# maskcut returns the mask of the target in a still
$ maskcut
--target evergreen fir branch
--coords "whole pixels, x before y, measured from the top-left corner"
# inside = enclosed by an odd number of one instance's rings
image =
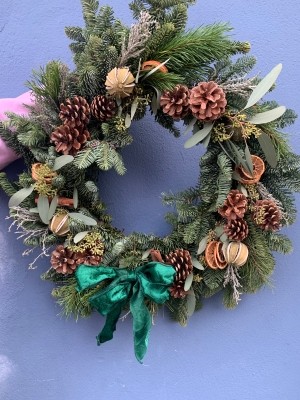
[[[96,14],[98,10],[99,6],[99,2],[96,0],[81,0],[83,12],[83,15],[84,19],[87,29],[92,29],[95,27],[97,19],[96,18]]]
[[[74,165],[78,168],[82,170],[87,168],[95,162],[96,158],[96,156],[94,148],[91,146],[92,147],[87,147],[83,150],[78,152],[74,160]]]
[[[68,38],[74,41],[81,42],[85,43],[85,38],[83,34],[83,30],[81,27],[77,27],[72,26],[68,27],[65,27],[65,32]]]
[[[221,84],[233,80],[244,78],[251,72],[254,67],[256,63],[256,58],[253,56],[246,55],[239,58],[234,63],[231,59],[227,58],[216,63],[215,64],[213,69],[212,74],[209,78],[209,80],[214,80]]]
[[[146,85],[151,86],[157,89],[158,91],[163,92],[168,90],[172,90],[176,85],[184,82],[184,78],[178,74],[172,73],[165,74],[159,71],[158,71],[143,79],[142,77],[142,83]]]
[[[269,247],[271,251],[274,251],[285,254],[290,254],[293,250],[293,248],[291,240],[285,235],[277,233],[271,232],[267,232],[265,236]]]
[[[114,28],[115,21],[113,9],[109,6],[101,6],[98,14],[96,18],[96,24],[94,28],[94,34],[98,35],[99,37],[101,36],[106,32]],[[120,21],[117,23],[120,24]]]
[[[169,41],[175,36],[177,32],[173,23],[164,23],[160,28],[155,31],[149,39],[142,54],[141,53],[141,58],[144,60],[154,59],[158,61],[164,62],[168,59],[170,55],[159,61],[157,52],[159,48],[163,47]]]
[[[297,119],[297,115],[295,111],[291,109],[287,109],[283,115],[278,119],[275,121],[276,125],[277,128],[282,129],[290,125],[294,124],[296,119]]]
[[[187,324],[188,319],[187,310],[186,298],[180,299],[170,298],[170,300],[165,303],[169,310],[170,310],[171,318],[177,322],[182,326],[186,326]]]
[[[275,261],[272,255],[266,238],[262,230],[254,225],[253,221],[247,217],[247,221],[249,229],[249,234],[244,243],[248,246],[249,256],[245,265],[241,267],[239,272],[241,279],[241,283],[243,288],[243,292],[254,293],[263,286],[269,283],[269,280],[275,266]]]
[[[166,15],[164,19],[165,23],[171,23],[174,25],[176,32],[179,32],[185,29],[187,22],[188,15],[187,10],[188,12],[188,6],[185,4],[179,4],[174,6],[172,10]]]
[[[171,132],[175,137],[179,137],[181,134],[181,133],[180,129],[175,126],[175,123],[173,118],[164,113],[163,112],[160,108],[155,116],[155,120],[163,127]]]
[[[218,154],[218,159],[217,163],[219,167],[219,174],[217,182],[218,190],[218,196],[216,202],[216,209],[223,205],[226,198],[231,188],[232,180],[232,163],[230,159],[223,153]]]
[[[225,274],[224,270],[215,270],[208,268],[206,268],[203,273],[203,281],[208,288],[214,290],[218,288],[223,285],[224,278],[224,274]]]
[[[19,190],[17,186],[15,184],[11,183],[9,179],[7,177],[6,173],[2,172],[0,172],[0,186],[7,195],[7,196],[11,197],[12,196]]]

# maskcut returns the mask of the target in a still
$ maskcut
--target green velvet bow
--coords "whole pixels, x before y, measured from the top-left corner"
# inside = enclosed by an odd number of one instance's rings
[[[92,296],[89,300],[91,304],[98,312],[106,317],[106,321],[104,326],[97,338],[98,345],[112,339],[113,333],[116,329],[116,324],[125,305],[129,301],[130,308],[133,318],[133,325],[135,356],[140,363],[147,351],[149,335],[151,324],[151,316],[149,311],[145,304],[145,297],[160,305],[169,299],[169,287],[173,282],[175,273],[175,269],[169,265],[162,264],[158,262],[150,262],[133,270],[115,268],[101,265],[96,267],[95,266],[81,265],[76,269],[76,276],[78,284],[78,290],[81,291],[94,287],[102,281],[108,279],[113,279],[109,285]]]

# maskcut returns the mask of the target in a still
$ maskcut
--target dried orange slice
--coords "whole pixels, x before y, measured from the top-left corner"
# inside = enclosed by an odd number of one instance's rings
[[[161,64],[161,62],[153,60],[148,60],[150,61],[145,61],[142,65],[141,69],[144,70],[149,70],[153,69]],[[164,65],[163,65],[158,69],[163,73],[168,73],[168,70],[166,66]]]
[[[223,269],[227,266],[227,262],[224,255],[222,248],[223,247],[223,243],[219,241],[215,247],[214,251],[215,261],[219,269]]]
[[[246,184],[253,184],[258,182],[263,174],[265,170],[265,164],[263,160],[259,157],[255,155],[251,155],[251,157],[253,165],[253,173],[252,175],[242,166],[237,167],[236,170],[237,171],[241,178],[241,183]]]
[[[208,243],[206,248],[205,251],[205,260],[207,265],[212,269],[218,269],[218,266],[216,262],[215,255],[215,249],[218,244],[218,241],[213,240]]]

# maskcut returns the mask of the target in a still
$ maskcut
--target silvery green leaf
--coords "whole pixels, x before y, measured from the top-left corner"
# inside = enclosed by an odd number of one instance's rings
[[[130,114],[127,113],[125,119],[125,127],[128,129],[131,125],[131,119]]]
[[[253,124],[263,124],[271,122],[279,118],[284,114],[286,110],[286,106],[280,106],[278,107],[273,109],[265,112],[260,113],[255,115],[249,119],[249,122]]]
[[[140,57],[139,62],[138,68],[135,80],[135,83],[138,83],[139,78],[141,69],[141,59]]]
[[[75,244],[79,242],[86,237],[86,235],[90,232],[88,231],[84,231],[80,232],[75,235],[73,240]]]
[[[73,197],[74,209],[77,209],[78,205],[78,191],[76,187],[74,187],[73,193]]]
[[[151,103],[151,108],[154,115],[156,115],[158,110],[158,103],[156,94],[153,94],[153,95]]]
[[[246,109],[256,104],[270,89],[276,81],[282,69],[282,64],[278,64],[277,66],[273,68],[269,74],[265,76],[255,88],[250,96],[246,105],[244,109]]]
[[[132,121],[133,119],[135,114],[138,106],[138,100],[136,97],[132,103],[131,108],[131,113],[130,115]]]
[[[210,132],[201,143],[205,148],[207,148],[210,142],[211,136],[211,132]]]
[[[34,185],[29,186],[31,187],[25,188],[24,188],[15,193],[10,199],[8,205],[8,207],[17,207],[23,201],[32,193],[34,189]]]
[[[192,261],[193,267],[199,270],[204,270],[204,266],[194,257],[192,257]]]
[[[186,128],[183,133],[183,135],[185,135],[191,131],[192,131],[197,121],[196,117],[195,119],[194,117],[190,122]]]
[[[258,141],[263,151],[267,161],[272,168],[275,168],[277,164],[278,160],[277,153],[273,143],[270,137],[264,132],[263,131],[259,137],[258,136]]]
[[[143,78],[144,79],[148,78],[150,76],[157,71],[169,61],[171,59],[167,59],[167,60],[157,66],[149,71]]]
[[[208,124],[204,124],[203,129],[200,130],[189,139],[185,142],[184,147],[186,148],[190,148],[196,145],[200,142],[204,140],[208,135],[212,129],[213,127],[213,123],[206,123]]]
[[[237,171],[233,171],[232,175],[232,179],[235,180],[240,181],[242,179],[240,175],[239,175]]]
[[[142,256],[142,259],[143,261],[147,259],[151,251],[151,249],[150,249],[146,251],[145,251]]]
[[[233,143],[230,141],[228,141],[228,144],[233,152],[235,156],[235,162],[236,164],[241,165],[250,173],[251,173],[251,170],[250,172],[249,167],[247,164],[246,160],[244,159],[239,151],[238,147]]]
[[[81,213],[73,212],[72,212],[68,215],[72,218],[73,218],[77,219],[81,221],[86,225],[90,226],[94,226],[97,225],[97,221],[96,220]]]
[[[55,159],[53,169],[54,171],[58,170],[64,166],[70,163],[74,160],[74,157],[70,155],[63,155],[59,157],[58,157]]]
[[[207,245],[208,237],[209,236],[207,236],[203,238],[200,242],[198,247],[197,254],[198,255],[202,254],[205,250]]]
[[[239,182],[237,189],[247,197],[249,196],[248,192],[244,185],[243,185],[240,183]]]
[[[224,233],[224,227],[220,225],[218,226],[214,229],[214,231],[218,238],[219,237]]]
[[[223,241],[223,243],[228,241],[228,237],[224,232],[219,238],[222,243]]]
[[[188,293],[186,302],[187,308],[187,314],[189,317],[194,313],[196,305],[196,299],[195,294],[193,290],[194,289],[190,289]]]
[[[251,173],[252,176],[253,174],[253,164],[250,151],[248,146],[246,142],[245,151],[244,150],[246,159],[247,166],[248,168]]]
[[[125,244],[125,240],[122,240],[118,242],[113,246],[112,251],[113,254],[118,254],[122,252],[124,248]]]
[[[49,212],[49,201],[47,196],[41,195],[38,197],[37,206],[39,213],[39,215],[43,223],[48,225],[49,223],[49,216],[48,218]]]
[[[187,277],[185,281],[184,287],[184,291],[189,291],[189,290],[191,287],[193,280],[193,272],[191,272]]]
[[[48,217],[49,221],[52,218],[56,210],[58,203],[58,196],[54,196],[52,200],[49,208]]]

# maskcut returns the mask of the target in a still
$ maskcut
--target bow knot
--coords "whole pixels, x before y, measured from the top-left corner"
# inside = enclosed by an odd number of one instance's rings
[[[97,338],[98,345],[107,341],[113,338],[113,333],[116,329],[116,324],[125,305],[129,302],[130,310],[133,317],[133,325],[135,354],[137,359],[141,362],[147,350],[149,335],[151,324],[151,315],[145,303],[145,297],[156,303],[162,304],[169,299],[169,288],[173,282],[175,273],[175,269],[171,266],[157,262],[151,262],[132,270],[109,267],[101,265],[97,267],[85,265],[80,265],[75,272],[78,284],[78,290],[81,291],[95,287],[101,282],[108,279],[112,280],[105,288],[101,289],[89,299],[92,306],[100,313],[106,316],[106,321],[104,326]]]

